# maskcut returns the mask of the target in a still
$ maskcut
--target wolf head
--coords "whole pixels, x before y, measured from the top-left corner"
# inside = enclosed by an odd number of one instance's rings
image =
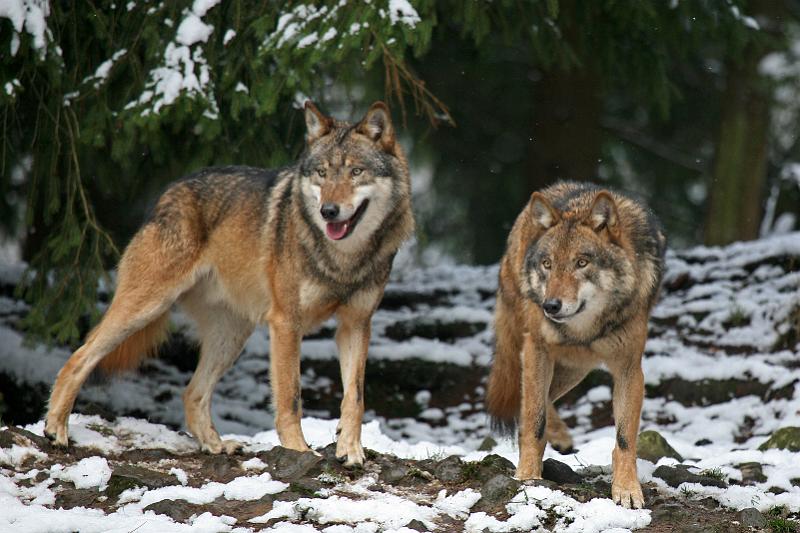
[[[634,266],[624,248],[618,245],[622,236],[617,204],[609,192],[601,190],[588,193],[594,195],[585,207],[559,211],[540,193],[533,193],[527,209],[537,237],[530,245],[526,254],[523,277],[528,296],[541,307],[547,328],[562,333],[562,337],[583,341],[593,338],[608,324],[615,322],[614,314],[628,303],[635,291],[633,270]]]
[[[407,197],[410,193],[407,165],[402,149],[397,141],[387,106],[381,102],[374,103],[359,123],[352,124],[324,116],[311,101],[305,103],[306,149],[300,159],[300,188],[307,216],[325,235],[329,241],[337,243],[337,247],[345,248],[372,235],[397,206],[401,198]]]

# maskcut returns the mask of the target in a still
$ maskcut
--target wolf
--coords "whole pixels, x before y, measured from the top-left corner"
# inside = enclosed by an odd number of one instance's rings
[[[512,227],[500,268],[495,318],[496,338],[495,354],[487,388],[486,406],[495,428],[508,431],[518,427],[519,461],[515,476],[521,479],[540,479],[542,475],[542,456],[548,440],[558,450],[570,449],[573,443],[564,424],[552,403],[579,383],[590,370],[603,363],[614,377],[613,406],[617,441],[613,453],[612,499],[626,507],[642,508],[644,500],[636,469],[636,446],[644,389],[641,363],[650,311],[658,296],[664,268],[665,237],[655,216],[645,205],[625,195],[585,183],[559,182],[533,194]]]
[[[282,446],[303,452],[309,449],[301,429],[300,346],[303,335],[334,314],[338,323],[336,335],[343,391],[335,454],[348,465],[362,465],[365,457],[361,442],[361,424],[364,411],[364,373],[371,331],[371,317],[382,297],[395,254],[414,229],[408,162],[395,133],[387,105],[376,101],[359,122],[353,124],[326,116],[312,102],[305,102],[306,146],[296,163],[277,170],[237,167],[204,169],[173,184],[159,199],[151,216],[128,245],[119,264],[117,290],[102,320],[59,372],[50,397],[44,432],[58,445],[68,445],[68,417],[80,388],[97,364],[107,372],[133,368],[164,339],[170,307],[178,303],[197,324],[201,345],[198,365],[183,395],[186,425],[205,452],[233,454],[242,444],[220,438],[209,413],[214,385],[237,358],[256,324],[268,323],[270,344],[270,377],[276,429]]]

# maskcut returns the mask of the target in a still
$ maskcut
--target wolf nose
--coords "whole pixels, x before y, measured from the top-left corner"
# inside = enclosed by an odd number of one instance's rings
[[[339,215],[340,209],[338,205],[333,203],[326,203],[321,206],[320,212],[322,217],[326,220],[333,220]]]
[[[542,306],[545,312],[549,314],[553,314],[558,313],[562,306],[561,300],[557,299],[548,299],[544,301]]]

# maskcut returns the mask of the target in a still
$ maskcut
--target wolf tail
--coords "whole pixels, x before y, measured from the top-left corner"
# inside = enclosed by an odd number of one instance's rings
[[[503,434],[510,434],[516,431],[520,409],[521,395],[521,366],[520,355],[522,347],[521,336],[511,314],[503,303],[502,298],[498,298],[497,310],[495,319],[496,335],[495,355],[488,383],[486,399],[486,408],[491,417],[491,425],[493,430]]]
[[[113,350],[102,359],[98,365],[99,369],[105,374],[113,374],[137,368],[146,357],[155,355],[158,346],[166,340],[169,320],[169,312],[167,311],[140,329],[129,336]],[[90,338],[94,335],[94,331],[89,334]]]

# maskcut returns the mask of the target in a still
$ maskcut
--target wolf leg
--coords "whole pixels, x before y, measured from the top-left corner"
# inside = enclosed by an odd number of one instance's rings
[[[241,448],[241,443],[233,440],[221,440],[219,435],[212,422],[210,406],[214,388],[221,377],[233,364],[241,353],[244,344],[254,328],[252,323],[219,305],[202,307],[182,303],[189,313],[197,322],[200,335],[202,340],[200,358],[194,374],[183,395],[186,423],[189,430],[199,442],[202,450],[212,453],[233,453]]]
[[[550,402],[548,406],[546,429],[546,438],[553,448],[561,453],[569,453],[573,448],[573,442],[567,426],[561,418],[553,402],[554,402],[578,384],[587,374],[589,369],[556,365],[554,371],[552,382],[550,388]]]
[[[547,406],[550,402],[548,393],[553,374],[554,364],[549,355],[539,347],[529,333],[524,333],[521,355],[522,378],[521,383],[521,400],[519,426],[519,461],[516,473],[516,477],[520,479],[542,479],[542,457],[547,442],[545,435]]]
[[[100,361],[133,334],[159,318],[168,311],[174,299],[174,294],[164,294],[145,288],[129,291],[121,284],[106,314],[98,326],[88,335],[85,343],[72,355],[58,374],[51,393],[45,427],[45,434],[58,445],[64,446],[68,445],[68,418],[79,390],[87,378]]]
[[[280,316],[270,316],[269,321],[270,343],[270,371],[273,407],[275,414],[275,423],[279,438],[282,446],[299,451],[308,451],[309,449],[302,432],[301,425],[302,409],[300,383],[300,349],[301,335],[290,319]]]
[[[364,375],[371,330],[370,323],[371,312],[367,314],[361,311],[348,308],[338,311],[339,325],[337,329],[336,340],[339,353],[341,374],[344,394],[342,399],[340,420],[337,429],[338,434],[336,456],[341,459],[345,459],[345,466],[362,465],[365,457],[361,442],[361,427],[364,411]]]
[[[618,360],[617,364],[608,364],[614,380],[613,408],[616,430],[616,444],[612,454],[612,500],[624,507],[642,508],[644,504],[643,493],[637,476],[636,455],[637,440],[644,393],[644,379],[641,366],[641,361],[646,335],[646,324],[643,334],[633,341],[629,357]]]

